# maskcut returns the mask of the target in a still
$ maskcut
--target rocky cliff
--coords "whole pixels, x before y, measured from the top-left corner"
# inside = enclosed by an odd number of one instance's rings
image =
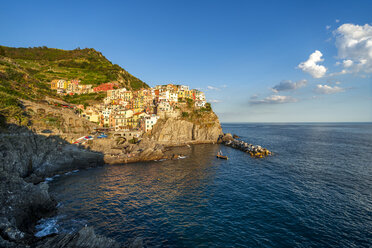
[[[0,132],[0,247],[22,247],[34,241],[33,230],[36,220],[54,213],[56,209],[56,203],[49,195],[47,183],[41,182],[46,177],[59,173],[80,168],[84,168],[103,164],[103,154],[91,151],[74,146],[57,136],[44,136],[36,134],[25,127],[19,127],[12,125],[7,129]]]
[[[53,175],[58,172],[61,172],[103,164],[103,154],[83,149],[69,143],[58,136],[47,136],[39,135],[25,128],[14,127],[12,131],[0,133],[0,171],[4,171],[28,179],[37,177],[42,178]]]
[[[212,112],[203,115],[198,118],[176,118],[160,119],[154,126],[150,134],[151,139],[167,146],[176,146],[188,144],[213,143],[216,143],[219,137],[219,136],[223,134],[221,126],[217,116]]]

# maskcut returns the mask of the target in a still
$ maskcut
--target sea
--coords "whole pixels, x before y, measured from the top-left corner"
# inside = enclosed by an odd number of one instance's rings
[[[99,167],[91,169],[76,171],[48,179],[50,191],[58,202],[58,214],[52,218],[40,220],[37,227],[37,235],[42,236],[52,233],[68,233],[78,230],[86,225],[94,227],[95,232],[125,243],[141,236],[145,247],[372,247],[372,123],[285,123],[277,124],[263,123],[245,124],[223,123],[223,131],[238,135],[240,139],[269,149],[274,155],[261,159],[251,158],[247,153],[217,144],[185,146],[182,159]],[[216,153],[221,150],[228,160],[216,159]]]

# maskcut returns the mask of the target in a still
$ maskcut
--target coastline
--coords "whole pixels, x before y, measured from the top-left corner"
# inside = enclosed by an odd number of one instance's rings
[[[181,142],[166,145],[148,139],[135,145],[131,144],[121,148],[125,151],[135,152],[136,156],[124,159],[124,157],[113,157],[105,152],[114,150],[110,149],[100,151],[86,147],[71,144],[59,136],[53,135],[40,135],[24,127],[10,125],[8,130],[3,130],[0,134],[2,138],[0,142],[1,163],[0,172],[0,190],[3,194],[0,211],[0,247],[25,247],[29,245],[36,247],[60,246],[73,247],[79,239],[84,239],[88,247],[121,247],[114,241],[95,234],[92,227],[87,227],[71,235],[61,234],[55,234],[39,237],[35,237],[37,221],[42,218],[54,216],[57,212],[57,202],[49,195],[47,179],[60,174],[82,169],[98,166],[151,161],[165,159],[177,159],[183,155],[179,150],[191,145],[217,143],[210,140]],[[133,242],[132,247],[142,247],[142,240],[136,238]],[[173,151],[178,149],[178,153]]]
[[[0,142],[1,152],[1,161],[3,165],[0,169],[0,176],[7,179],[0,184],[0,192],[12,192],[1,199],[5,200],[13,195],[15,202],[2,202],[2,216],[0,222],[0,242],[5,247],[16,247],[12,244],[33,245],[37,243],[37,247],[75,239],[81,236],[98,243],[106,238],[95,235],[93,228],[89,227],[70,236],[63,234],[55,234],[42,237],[35,237],[37,221],[42,218],[54,216],[57,212],[57,202],[49,195],[47,179],[60,174],[82,169],[106,165],[115,165],[162,160],[167,159],[171,160],[184,158],[187,151],[192,145],[207,144],[221,144],[247,152],[258,151],[256,147],[235,139],[229,134],[223,134],[219,121],[211,129],[197,127],[193,124],[186,128],[173,132],[185,121],[181,120],[173,120],[164,126],[158,128],[157,133],[144,137],[138,142],[134,144],[126,142],[122,143],[113,137],[105,139],[96,139],[83,145],[71,144],[71,134],[55,135],[38,133],[27,128],[10,124],[9,129],[0,133],[3,138]],[[19,190],[23,187],[29,187],[32,193]],[[15,189],[6,188],[10,184],[19,188]],[[106,244],[114,244],[109,247],[115,247],[115,243],[107,240]],[[194,135],[196,129],[199,136]],[[27,213],[20,216],[20,212]],[[36,198],[31,200],[30,196]]]

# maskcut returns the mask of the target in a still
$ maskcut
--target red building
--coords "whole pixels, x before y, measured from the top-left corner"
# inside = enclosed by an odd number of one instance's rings
[[[102,84],[98,86],[93,88],[93,91],[96,92],[101,92],[111,90],[112,90],[118,85],[115,83],[105,83],[103,84]]]

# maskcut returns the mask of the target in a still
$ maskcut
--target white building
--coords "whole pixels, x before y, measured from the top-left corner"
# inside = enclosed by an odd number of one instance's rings
[[[112,101],[113,100],[109,97],[107,97],[103,99],[104,104],[110,104]]]
[[[159,102],[168,101],[169,101],[170,97],[170,95],[169,91],[164,91],[160,93],[159,96]]]
[[[156,123],[159,118],[159,116],[155,115],[151,115],[153,116],[147,117],[145,119],[145,132],[147,132],[151,130],[152,130],[153,127]]]
[[[179,88],[179,90],[184,91],[188,91],[189,90],[189,86],[184,85],[180,85]]]
[[[205,107],[206,101],[198,100],[196,101],[195,102],[195,107],[200,107],[198,108],[202,107]]]
[[[111,112],[111,109],[107,108],[102,111],[103,120],[103,124],[105,125],[109,125],[109,121]]]
[[[122,115],[126,118],[131,118],[133,115],[134,114],[133,110],[121,110],[116,114],[121,115]]]
[[[169,101],[172,102],[178,102],[178,94],[176,93],[170,93],[169,96]]]
[[[107,98],[111,99],[109,100],[124,99],[125,97],[125,92],[127,91],[126,88],[119,88],[121,89],[108,90],[107,93]]]
[[[173,109],[169,102],[160,102],[157,107],[159,113],[160,112],[168,112],[173,110]]]
[[[200,92],[200,90],[196,95],[196,100],[205,101],[206,99],[204,92]]]

